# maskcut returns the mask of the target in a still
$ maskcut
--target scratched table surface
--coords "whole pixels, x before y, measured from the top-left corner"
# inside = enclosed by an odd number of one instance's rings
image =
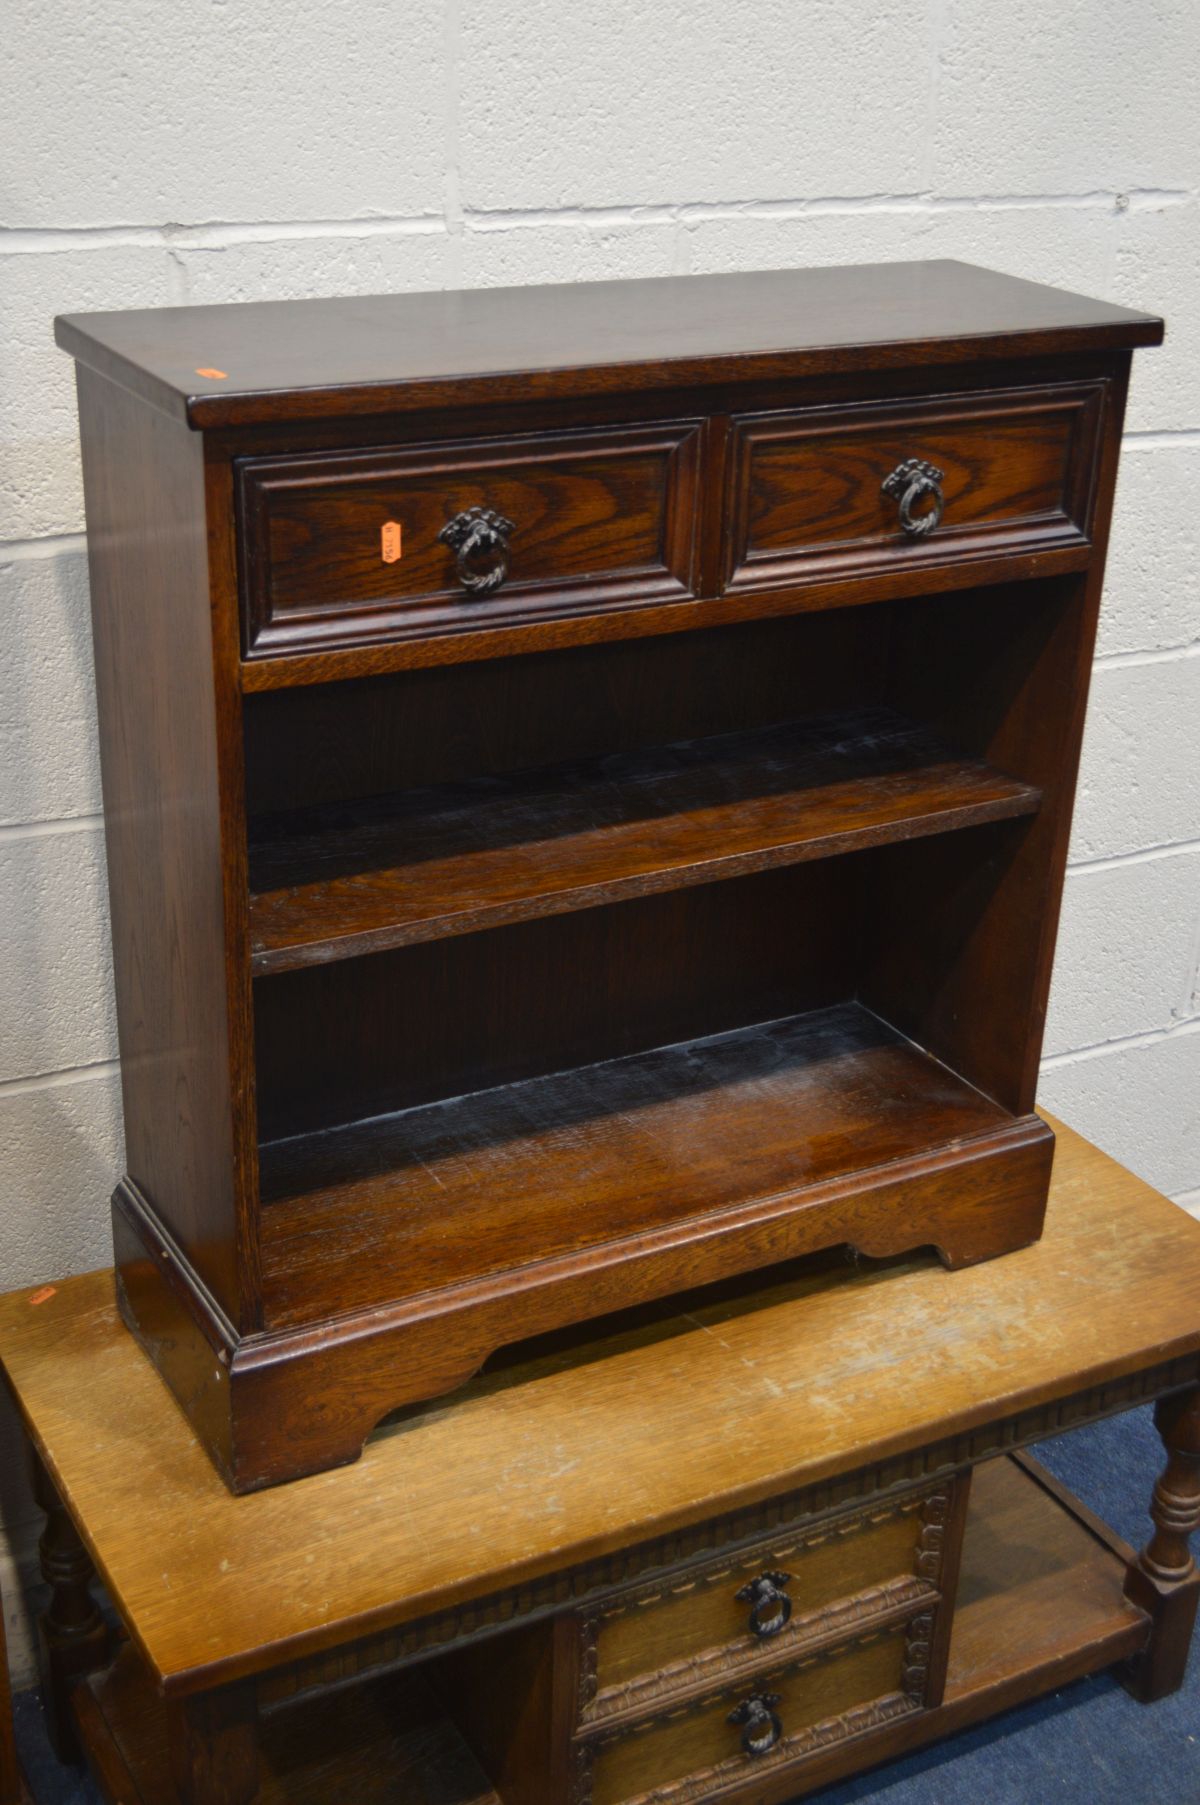
[[[132,1634],[164,1688],[179,1693],[259,1670],[509,1588],[740,1506],[842,1475],[1177,1361],[1183,1370],[1200,1349],[1200,1223],[1061,1126],[1045,1234],[1034,1247],[955,1274],[924,1255],[878,1267],[836,1254],[608,1322],[524,1350],[443,1402],[410,1411],[380,1428],[356,1465],[239,1499],[229,1494],[151,1366],[118,1320],[109,1270],[0,1297],[0,1360],[24,1421]],[[1130,1401],[1128,1385],[1114,1388],[1114,1407]]]

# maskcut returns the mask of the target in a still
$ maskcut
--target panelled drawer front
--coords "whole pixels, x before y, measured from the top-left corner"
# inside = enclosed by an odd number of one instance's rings
[[[596,1732],[579,1740],[575,1752],[574,1797],[578,1805],[685,1805],[740,1786],[763,1782],[778,1768],[791,1769],[824,1749],[921,1711],[924,1705],[925,1672],[919,1651],[929,1643],[930,1619],[924,1616],[911,1624],[884,1627],[833,1654],[819,1655],[740,1684],[732,1677],[722,1690],[670,1705],[637,1725]]]
[[[244,649],[250,658],[506,626],[690,596],[695,593],[700,421],[687,421],[343,453],[243,459],[238,466]],[[490,517],[473,545],[462,543],[474,509]],[[458,544],[442,534],[462,516]]]
[[[587,1651],[581,1707],[585,1723],[644,1708],[665,1690],[697,1685],[730,1660],[757,1660],[774,1650],[783,1662],[791,1648],[849,1632],[866,1619],[913,1610],[936,1589],[950,1496],[943,1490],[883,1503],[803,1528],[632,1589],[589,1614],[583,1627]],[[758,1590],[758,1634],[750,1625],[756,1580],[769,1582]]]
[[[1104,382],[1091,382],[735,417],[731,425],[730,489],[724,564],[726,592],[784,586],[1013,553],[1088,545]],[[931,531],[922,517],[934,512],[937,490],[941,497],[941,518]]]

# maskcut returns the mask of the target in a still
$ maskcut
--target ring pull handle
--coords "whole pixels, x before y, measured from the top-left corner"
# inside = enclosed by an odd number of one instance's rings
[[[770,1752],[782,1739],[783,1727],[775,1708],[781,1701],[780,1695],[773,1693],[754,1693],[740,1703],[729,1713],[728,1723],[742,1728],[741,1742],[744,1753],[752,1757],[760,1757]]]
[[[456,515],[441,530],[437,538],[452,548],[456,555],[456,573],[464,588],[474,596],[487,596],[499,589],[509,573],[509,537],[516,529],[514,522],[497,513],[481,507],[472,507]]]
[[[741,1587],[736,1594],[736,1598],[750,1605],[748,1627],[751,1633],[762,1639],[770,1638],[780,1632],[792,1617],[793,1604],[785,1589],[792,1577],[789,1573],[778,1571],[766,1571]]]
[[[906,534],[914,538],[922,538],[931,534],[940,524],[943,516],[945,500],[941,485],[944,473],[934,465],[917,458],[910,458],[899,464],[882,483],[882,491],[898,500],[900,524]],[[932,504],[919,513],[914,510],[928,498],[932,498]]]

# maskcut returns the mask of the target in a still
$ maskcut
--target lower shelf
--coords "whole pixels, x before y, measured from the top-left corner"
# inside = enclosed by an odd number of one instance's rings
[[[440,1102],[345,1127],[265,1145],[261,1153],[263,1259],[267,1321],[278,1328],[451,1286],[460,1288],[514,1269],[825,1186],[853,1186],[858,1175],[893,1169],[1010,1128],[1013,1117],[862,1006],[852,1003]],[[922,1233],[916,1192],[905,1199],[917,1229],[905,1247],[936,1238]],[[784,1246],[775,1258],[807,1250]]]
[[[260,1789],[255,1805],[414,1805],[502,1805],[476,1761],[417,1676],[396,1675],[368,1682],[350,1691],[339,1691],[262,1719],[259,1731]],[[109,1805],[181,1805],[171,1777],[165,1709],[134,1649],[126,1643],[109,1669],[78,1686],[74,1698],[76,1720],[91,1769]]]
[[[828,1761],[811,1767],[789,1793],[797,1798],[846,1775],[861,1772],[1131,1658],[1146,1645],[1151,1627],[1146,1616],[1123,1596],[1127,1565],[1133,1554],[1025,1455],[991,1460],[974,1471],[943,1704],[911,1718],[881,1737],[864,1738],[858,1749],[837,1750]]]
[[[974,1477],[945,1703],[888,1728],[885,1747],[877,1733],[831,1751],[787,1784],[780,1797],[799,1794],[932,1741],[1130,1656],[1146,1643],[1148,1620],[1122,1596],[1126,1566],[1120,1548],[1034,1475],[1030,1464],[1004,1457],[979,1468]],[[501,1805],[473,1757],[432,1702],[419,1678],[392,1675],[280,1710],[263,1720],[260,1731],[263,1805],[326,1805],[334,1798],[366,1805]],[[110,1669],[78,1687],[74,1699],[82,1739],[104,1795],[114,1805],[179,1805],[170,1777],[164,1709],[133,1649],[126,1644]]]
[[[1063,1667],[1062,1680],[1093,1669],[1092,1654],[1102,1650],[1111,1660],[1135,1652],[1145,1641],[1148,1625],[1144,1614],[1124,1597],[1126,1564],[1134,1555],[1114,1537],[1103,1538],[1087,1514],[1027,1456],[998,1458],[976,1470],[969,1511],[943,1712],[954,1712],[1027,1676],[1025,1662],[1035,1660],[1039,1671],[1052,1663]]]

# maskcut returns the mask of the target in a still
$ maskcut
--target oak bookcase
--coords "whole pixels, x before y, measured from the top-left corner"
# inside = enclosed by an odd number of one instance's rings
[[[469,293],[174,309],[61,318],[57,338],[77,358],[128,1164],[113,1201],[121,1307],[232,1486],[247,1490],[351,1460],[383,1414],[461,1383],[502,1343],[839,1242],[876,1256],[928,1244],[957,1267],[1030,1243],[1040,1233],[1054,1137],[1032,1111],[1131,349],[1161,339],[1159,320],[960,264],[930,263]]]

